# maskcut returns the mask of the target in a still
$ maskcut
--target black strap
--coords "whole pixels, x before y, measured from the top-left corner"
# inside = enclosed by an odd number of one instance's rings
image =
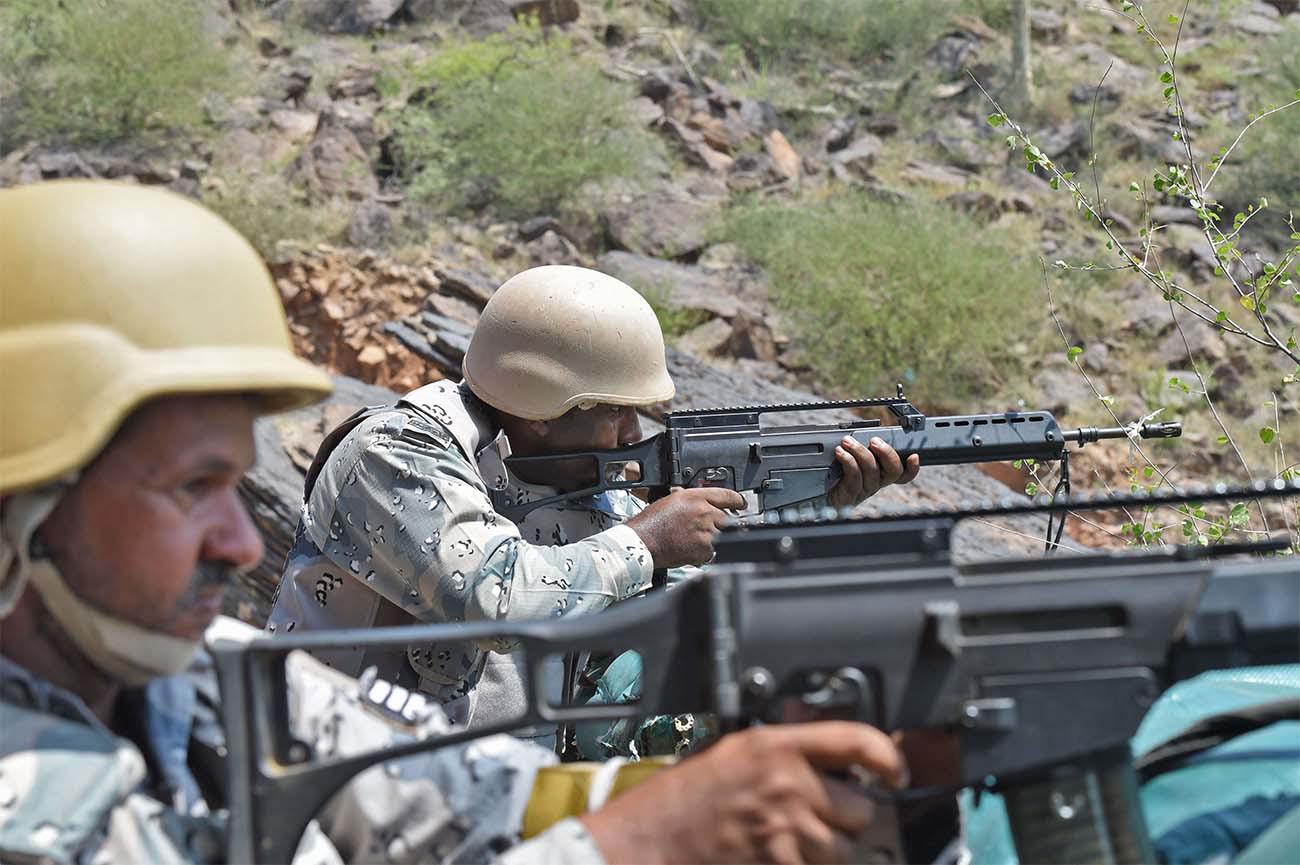
[[[1178,769],[1200,754],[1237,737],[1285,720],[1300,720],[1300,700],[1292,698],[1254,705],[1204,718],[1176,735],[1155,746],[1135,760],[1134,766],[1143,784],[1157,776]]]
[[[324,437],[306,473],[304,484],[304,503],[309,499],[315,483],[331,454],[346,436],[367,419],[383,412],[392,411],[395,407],[391,405],[365,406],[352,414]]]

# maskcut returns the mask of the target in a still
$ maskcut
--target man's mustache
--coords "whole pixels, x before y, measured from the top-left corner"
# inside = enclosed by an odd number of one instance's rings
[[[197,566],[191,578],[190,585],[178,601],[177,610],[183,610],[199,602],[203,595],[215,589],[228,587],[238,575],[241,569],[227,562],[213,561],[201,561]]]

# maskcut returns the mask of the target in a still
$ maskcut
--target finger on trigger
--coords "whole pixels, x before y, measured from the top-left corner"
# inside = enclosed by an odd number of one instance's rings
[[[773,726],[769,735],[778,742],[795,748],[816,767],[826,770],[842,769],[852,765],[861,765],[876,774],[887,784],[896,788],[904,783],[906,771],[903,755],[886,734],[867,725],[848,721],[820,721],[810,723]]]
[[[734,510],[743,509],[746,505],[744,496],[735,490],[724,487],[708,487],[706,497],[710,504],[717,508],[725,510]]]

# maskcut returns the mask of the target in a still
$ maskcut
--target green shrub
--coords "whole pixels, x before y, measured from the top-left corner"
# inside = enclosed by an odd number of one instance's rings
[[[1002,386],[1022,383],[1024,370],[1012,346],[1025,340],[1026,331],[1037,328],[1041,303],[1034,269],[1013,251],[1008,237],[944,207],[892,205],[855,193],[824,201],[748,204],[731,211],[723,232],[769,274],[774,302],[789,316],[795,349],[825,389],[847,397],[891,393],[894,381],[905,381],[919,398],[935,402],[988,401]]]
[[[950,5],[947,0],[787,0],[695,0],[693,7],[702,27],[723,39],[739,43],[758,66],[765,66],[820,52],[838,60],[859,60],[888,54],[898,58],[924,46],[943,23]]]
[[[631,92],[602,75],[594,60],[575,54],[568,40],[554,36],[543,42],[533,27],[521,27],[483,41],[452,43],[423,68],[412,70],[411,91],[433,91],[427,99],[408,105],[397,118],[395,129],[397,168],[413,196],[451,210],[488,202],[502,216],[525,216],[554,208],[586,182],[633,174],[653,151],[655,141],[630,112]]]
[[[3,133],[7,143],[33,139],[103,142],[137,135],[147,130],[189,128],[203,119],[203,98],[226,87],[233,73],[230,51],[204,30],[203,12],[197,0],[8,0],[0,5],[0,108],[5,118]]]
[[[270,172],[256,177],[230,177],[221,186],[204,193],[203,202],[228,221],[249,240],[264,258],[273,261],[281,257],[289,246],[308,246],[337,239],[343,232],[347,221],[346,215],[335,206],[311,201],[305,190],[296,186],[277,173]]]
[[[1286,217],[1300,212],[1300,161],[1297,157],[1300,139],[1300,106],[1293,106],[1262,120],[1249,130],[1238,149],[1229,156],[1224,168],[1223,187],[1219,192],[1229,218],[1266,198],[1270,201],[1268,209],[1251,220],[1250,233],[1268,237],[1283,245],[1292,232]],[[1265,106],[1282,104],[1300,96],[1300,25],[1293,24],[1274,40],[1263,54],[1263,72],[1258,93]],[[1295,229],[1300,230],[1300,220]]]

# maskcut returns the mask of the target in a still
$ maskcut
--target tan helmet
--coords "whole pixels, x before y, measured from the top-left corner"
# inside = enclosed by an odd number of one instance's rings
[[[464,379],[476,396],[501,411],[530,420],[554,419],[576,406],[600,403],[639,406],[670,399],[675,389],[667,370],[663,335],[653,309],[635,289],[608,275],[581,267],[553,265],[531,268],[507,280],[490,299],[471,338],[463,363]]]
[[[59,181],[0,191],[0,491],[9,493],[49,482],[87,463],[103,447],[132,409],[155,396],[186,393],[243,392],[265,395],[267,412],[317,401],[332,390],[328,377],[293,354],[277,290],[258,254],[235,230],[202,206],[168,191],[101,181]]]

